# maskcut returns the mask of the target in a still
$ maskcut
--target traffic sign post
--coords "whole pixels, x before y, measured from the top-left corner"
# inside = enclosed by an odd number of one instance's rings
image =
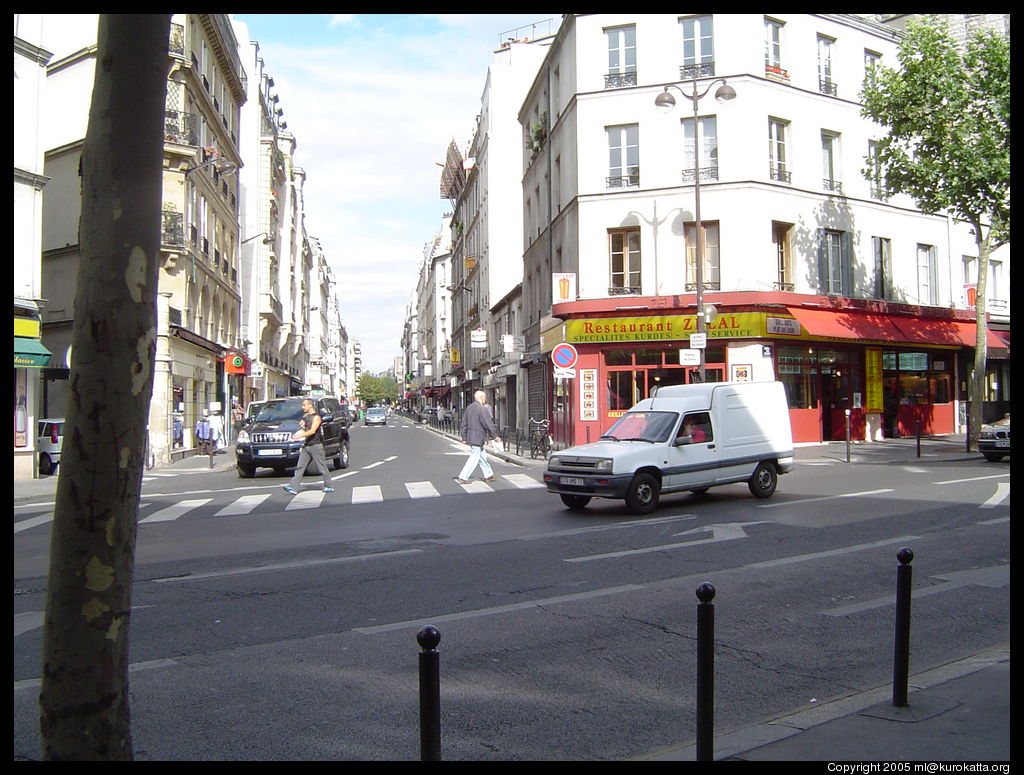
[[[561,343],[553,348],[551,355],[552,362],[556,369],[568,370],[574,369],[578,360],[578,353],[576,349],[572,344],[566,343]]]

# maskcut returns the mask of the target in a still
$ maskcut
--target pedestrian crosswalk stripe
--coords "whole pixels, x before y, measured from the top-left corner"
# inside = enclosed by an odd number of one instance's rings
[[[543,488],[545,485],[531,477],[525,474],[507,474],[503,477],[518,488],[522,489],[537,488]]]
[[[260,494],[258,495],[249,495],[240,497],[217,512],[214,516],[224,516],[246,514],[250,512],[265,500],[269,498],[270,494]]]
[[[304,490],[295,495],[291,502],[287,505],[285,510],[294,510],[309,509],[318,507],[325,497],[325,493],[321,490]]]
[[[460,485],[462,489],[469,493],[480,493],[493,492],[493,489],[486,482],[475,480],[471,480],[468,484]]]
[[[163,509],[141,520],[140,523],[146,523],[170,521],[176,520],[184,514],[209,502],[212,499],[198,499],[194,500],[184,500],[172,506]]]
[[[409,482],[405,483],[406,490],[411,498],[417,498],[438,497],[441,495],[430,481],[422,482]]]
[[[384,501],[382,491],[379,485],[371,485],[367,486],[359,486],[353,487],[351,503],[356,504],[361,503],[380,502]]]

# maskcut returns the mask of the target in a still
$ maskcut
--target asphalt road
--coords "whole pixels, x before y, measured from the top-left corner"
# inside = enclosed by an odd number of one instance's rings
[[[697,585],[707,581],[716,587],[716,733],[891,681],[896,551],[904,545],[914,550],[912,673],[1009,641],[1009,466],[970,461],[891,466],[807,465],[782,478],[774,498],[754,500],[743,484],[714,489],[704,496],[667,496],[654,514],[635,518],[617,501],[596,501],[583,513],[569,512],[539,485],[541,470],[495,462],[496,483],[461,486],[451,480],[463,463],[466,448],[399,418],[384,428],[353,428],[352,467],[332,473],[337,492],[323,496],[316,477],[308,477],[299,497],[282,492],[287,478],[266,473],[245,481],[228,472],[149,477],[143,487],[131,632],[133,738],[138,760],[416,760],[419,756],[416,632],[426,623],[441,630],[442,755],[448,760],[607,760],[639,757],[693,739]],[[15,537],[14,757],[38,759],[37,700],[49,506],[18,508]]]

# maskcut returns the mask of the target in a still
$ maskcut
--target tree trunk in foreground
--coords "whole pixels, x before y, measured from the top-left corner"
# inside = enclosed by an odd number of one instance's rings
[[[47,760],[128,760],[132,758],[128,688],[129,622],[136,528],[148,410],[152,392],[161,222],[163,131],[170,17],[165,14],[102,14],[99,21],[96,72],[82,162],[81,256],[75,306],[69,399],[52,534],[44,630],[42,684],[40,696],[43,755]]]

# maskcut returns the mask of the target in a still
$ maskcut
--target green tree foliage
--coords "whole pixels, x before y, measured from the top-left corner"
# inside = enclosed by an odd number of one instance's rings
[[[886,194],[907,194],[927,213],[946,212],[972,226],[978,251],[977,310],[977,336],[974,369],[971,382],[970,444],[974,447],[980,427],[987,351],[986,288],[990,252],[1010,240],[1010,62],[1009,41],[991,32],[978,33],[961,50],[945,29],[931,21],[911,23],[898,51],[899,68],[878,67],[862,91],[863,114],[885,127],[888,134],[876,144],[876,155],[868,158],[864,174]]]
[[[362,374],[359,379],[356,394],[363,406],[385,404],[395,404],[399,396],[399,385],[393,377],[387,376],[374,376],[367,374]]]

